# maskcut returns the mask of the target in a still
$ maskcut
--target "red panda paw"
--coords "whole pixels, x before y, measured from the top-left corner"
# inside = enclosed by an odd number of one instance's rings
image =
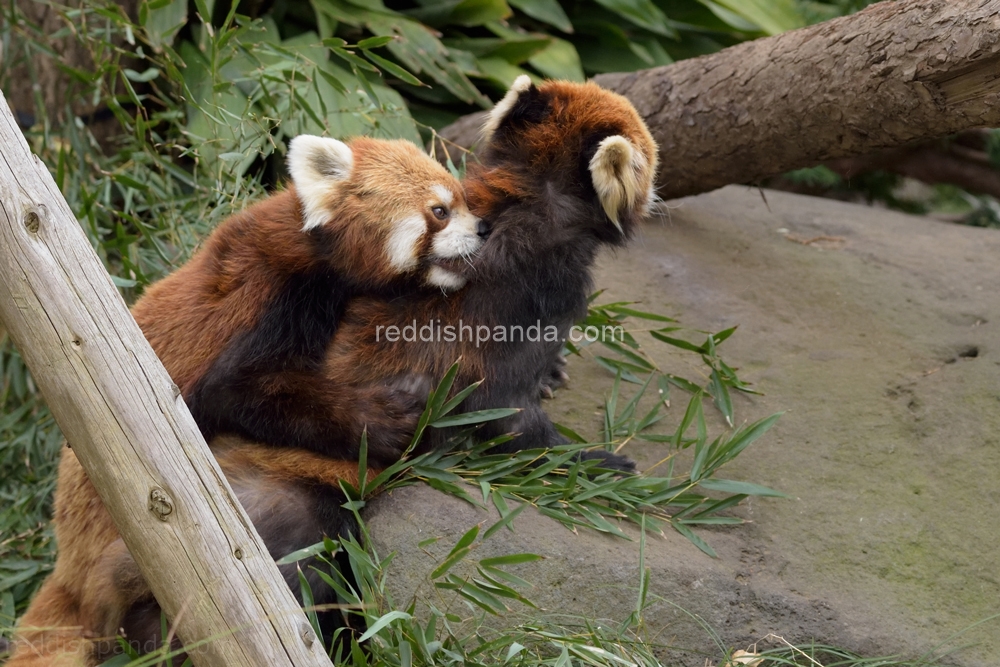
[[[365,392],[356,409],[355,416],[362,428],[367,428],[368,456],[370,461],[383,465],[391,464],[400,459],[410,443],[421,415],[426,407],[427,396],[433,386],[429,377],[418,375],[409,375],[385,384],[373,385]]]
[[[550,367],[545,370],[540,382],[540,397],[548,399],[554,398],[554,394],[555,390],[563,388],[567,385],[570,378],[566,371],[567,361],[565,355],[559,354],[554,360]]]

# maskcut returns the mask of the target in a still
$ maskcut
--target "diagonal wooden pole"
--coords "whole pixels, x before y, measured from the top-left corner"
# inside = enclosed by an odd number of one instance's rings
[[[204,641],[191,655],[198,667],[276,667],[332,664],[216,463],[178,391],[143,336],[45,166],[31,152],[0,93],[0,319],[28,365],[47,402],[167,616],[177,620],[177,634],[188,646]]]

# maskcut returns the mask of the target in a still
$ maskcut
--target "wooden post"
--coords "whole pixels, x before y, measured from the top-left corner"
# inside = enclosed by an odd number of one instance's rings
[[[217,465],[178,391],[143,336],[45,166],[31,152],[0,93],[0,319],[31,370],[56,419],[86,471],[165,613],[175,621],[178,635],[187,645],[206,642],[191,654],[198,667],[276,667],[332,664]]]

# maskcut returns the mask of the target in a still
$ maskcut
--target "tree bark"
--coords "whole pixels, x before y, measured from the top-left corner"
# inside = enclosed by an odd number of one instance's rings
[[[330,665],[329,659],[217,465],[177,389],[150,348],[44,165],[33,155],[0,94],[0,320],[16,344],[144,576],[186,646],[206,642],[190,652],[196,666],[256,667]]]
[[[659,195],[666,199],[700,193],[732,183],[751,183],[772,175],[842,157],[855,156],[978,127],[1000,127],[1000,0],[899,0],[877,3],[857,14],[775,36],[737,45],[717,53],[639,72],[599,75],[594,81],[629,98],[645,119],[660,147]],[[475,142],[481,121],[467,117],[440,132],[445,140],[467,148]]]

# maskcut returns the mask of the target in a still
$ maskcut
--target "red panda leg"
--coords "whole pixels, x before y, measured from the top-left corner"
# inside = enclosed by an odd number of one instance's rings
[[[6,663],[7,667],[90,667],[91,644],[84,635],[77,597],[51,575],[36,594],[28,610],[18,624],[12,643],[13,655]]]

